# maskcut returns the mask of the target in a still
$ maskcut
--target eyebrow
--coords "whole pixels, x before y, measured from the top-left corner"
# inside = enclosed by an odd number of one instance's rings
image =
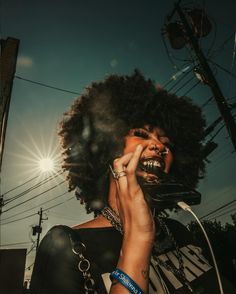
[[[166,133],[162,129],[158,127],[157,128],[159,128],[159,133],[160,131],[159,136],[168,138],[169,140],[169,138]],[[156,128],[154,127],[148,126],[143,126],[145,127],[140,127],[143,129],[149,132],[154,132],[152,131]]]

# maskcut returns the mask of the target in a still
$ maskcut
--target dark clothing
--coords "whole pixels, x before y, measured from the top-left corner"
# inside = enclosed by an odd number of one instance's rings
[[[85,293],[84,288],[84,280],[82,274],[78,269],[78,257],[73,253],[70,238],[81,241],[86,245],[86,250],[83,255],[91,262],[91,274],[95,282],[97,294],[105,294],[109,292],[110,284],[109,274],[115,269],[119,258],[120,250],[122,243],[122,235],[112,227],[104,228],[90,228],[75,230],[65,226],[55,226],[46,235],[41,243],[37,254],[31,282],[31,294],[80,294]],[[219,294],[215,271],[205,258],[202,256],[201,251],[195,244],[189,231],[181,223],[167,218],[166,223],[180,249],[184,263],[185,275],[191,287],[195,290],[194,294]],[[149,281],[149,294],[162,294],[166,293],[173,294],[186,294],[190,293],[185,284],[175,275],[160,265],[156,259],[152,258],[151,263]],[[179,264],[173,240],[162,231],[157,235],[156,250],[158,258],[168,263],[174,265],[178,268]],[[224,288],[225,294],[235,294],[236,290],[228,283],[224,283]]]

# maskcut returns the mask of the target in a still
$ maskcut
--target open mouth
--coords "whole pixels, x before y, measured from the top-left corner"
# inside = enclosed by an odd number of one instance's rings
[[[151,158],[145,158],[141,159],[139,165],[140,169],[146,172],[146,173],[153,174],[158,176],[161,174],[163,174],[165,168],[165,164],[164,160],[160,157],[153,157]]]

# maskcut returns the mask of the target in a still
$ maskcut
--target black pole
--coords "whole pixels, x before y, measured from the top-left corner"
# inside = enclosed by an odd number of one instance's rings
[[[39,217],[39,223],[37,227],[37,237],[36,250],[37,250],[39,245],[40,239],[40,235],[42,231],[42,226],[41,228],[42,220],[42,216],[43,212],[41,207],[39,213],[38,211]]]
[[[1,50],[0,59],[0,170],[1,172],[2,161],[4,148],[6,131],[7,125],[8,116],[10,105],[11,96],[13,85],[13,81],[16,68],[17,57],[20,40],[13,38],[7,38],[7,40],[0,39],[0,44]]]
[[[221,115],[225,123],[228,132],[235,150],[236,152],[236,124],[229,108],[221,90],[204,55],[199,45],[198,40],[195,35],[186,17],[179,4],[180,3],[176,3],[175,8],[185,28],[189,43],[194,50],[198,58],[204,72],[204,74],[207,80],[207,83],[211,89]]]

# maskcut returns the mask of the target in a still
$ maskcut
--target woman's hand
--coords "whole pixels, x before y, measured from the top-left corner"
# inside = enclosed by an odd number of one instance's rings
[[[136,172],[142,151],[142,146],[138,145],[133,153],[128,153],[113,162],[113,167],[118,176],[120,172],[125,171],[125,173],[121,173],[116,180],[116,200],[120,218],[123,226],[124,235],[122,245],[120,256],[118,262],[117,267],[130,276],[143,291],[144,293],[148,293],[148,282],[151,251],[153,246],[155,231],[155,224],[149,207],[139,184],[136,177]],[[124,294],[130,292],[122,285],[114,281],[110,291],[111,294]]]
[[[142,190],[137,180],[136,176],[136,172],[142,150],[142,145],[138,145],[133,153],[128,153],[119,158],[114,160],[113,166],[115,171],[118,173],[125,170],[126,176],[122,176],[117,179],[116,182],[117,191],[116,196],[117,206],[119,213],[120,218],[123,225],[124,234],[124,238],[134,238],[138,241],[148,242],[151,244],[153,243],[155,231],[155,226],[150,209],[146,201]]]

